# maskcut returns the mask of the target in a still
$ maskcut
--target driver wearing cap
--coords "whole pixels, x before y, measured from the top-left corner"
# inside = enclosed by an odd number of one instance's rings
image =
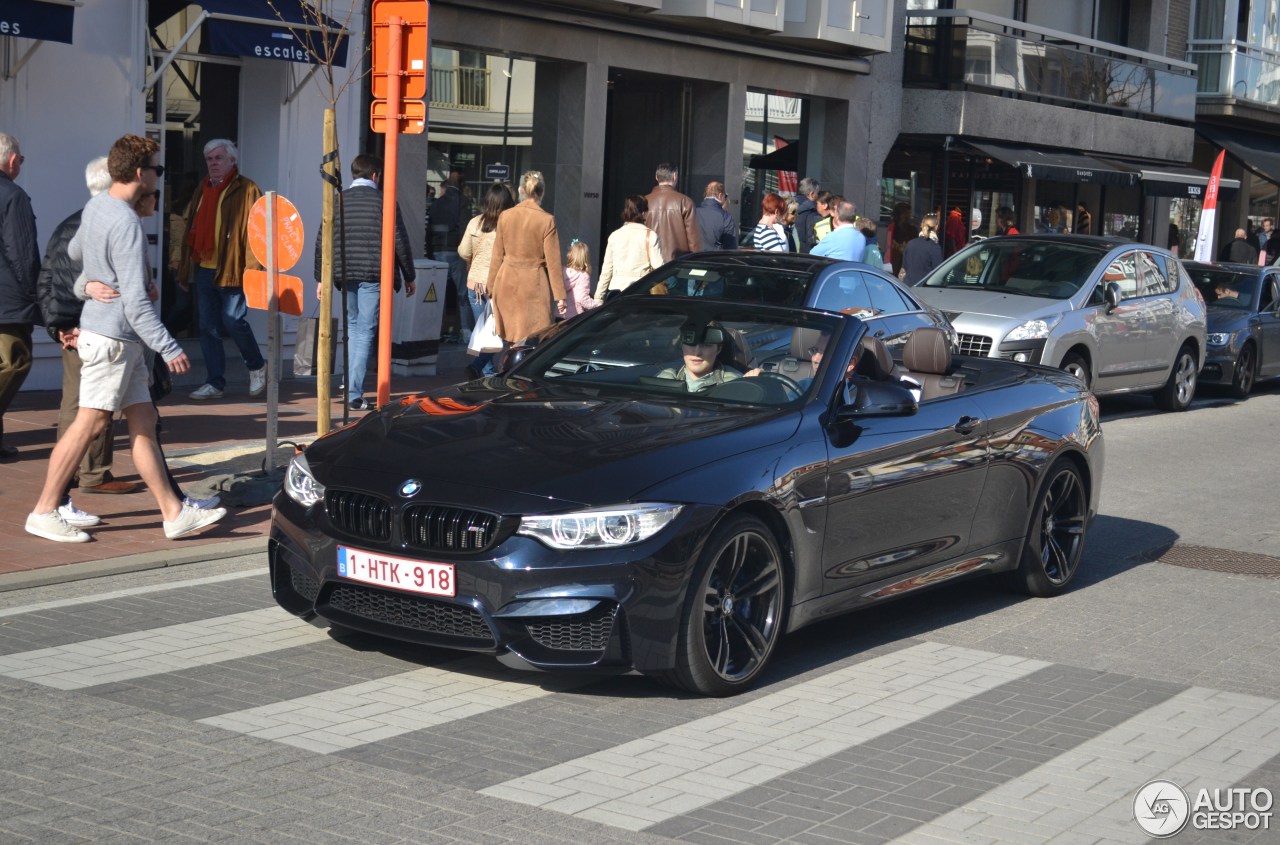
[[[679,368],[669,367],[657,373],[657,377],[684,381],[687,390],[692,393],[704,392],[717,385],[741,378],[740,374],[724,366],[717,361],[725,340],[725,332],[720,328],[710,324],[699,333],[697,327],[686,326],[682,331],[681,339],[684,365]]]

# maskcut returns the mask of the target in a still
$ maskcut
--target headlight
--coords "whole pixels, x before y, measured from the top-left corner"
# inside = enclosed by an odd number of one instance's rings
[[[299,454],[292,459],[287,469],[284,484],[284,489],[288,496],[296,502],[304,506],[310,506],[322,500],[325,494],[325,488],[315,479],[303,454]]]
[[[523,516],[517,533],[536,538],[547,545],[559,549],[597,548],[630,545],[650,538],[672,521],[682,509],[683,505],[662,503],[647,503],[593,509],[564,514]]]
[[[1232,337],[1232,333],[1208,333],[1206,336],[1206,341],[1209,346],[1226,346],[1230,344]]]
[[[1044,319],[1037,319],[1028,321],[1009,332],[1005,337],[1005,341],[1019,341],[1043,339],[1047,337],[1053,328],[1061,321],[1062,317],[1060,315]]]

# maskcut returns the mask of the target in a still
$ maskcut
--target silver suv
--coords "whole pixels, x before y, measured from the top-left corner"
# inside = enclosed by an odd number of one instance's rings
[[[1186,410],[1192,399],[1205,352],[1206,310],[1204,300],[1176,258],[1165,249],[1118,239],[1065,235],[995,237],[972,244],[946,260],[915,288],[920,297],[943,312],[958,333],[961,353],[1049,365],[1073,373],[1099,394],[1153,392],[1158,406],[1166,410]]]

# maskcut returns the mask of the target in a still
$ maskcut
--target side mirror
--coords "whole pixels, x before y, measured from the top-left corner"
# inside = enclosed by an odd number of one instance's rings
[[[836,415],[838,420],[847,420],[868,417],[910,416],[918,412],[918,402],[910,389],[897,382],[875,381],[855,378],[849,381],[845,387],[847,394],[852,394],[851,401],[839,408]]]
[[[1104,289],[1104,297],[1108,307],[1107,313],[1110,313],[1118,307],[1122,299],[1122,293],[1118,284],[1114,282],[1108,282]]]
[[[495,369],[500,374],[505,374],[522,362],[526,357],[536,349],[536,344],[525,343],[511,346],[497,356],[495,363]]]

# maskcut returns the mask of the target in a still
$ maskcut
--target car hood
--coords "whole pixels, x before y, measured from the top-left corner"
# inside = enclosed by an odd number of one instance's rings
[[[1237,308],[1209,306],[1207,310],[1207,332],[1215,332],[1232,331],[1248,323],[1250,317],[1250,313]]]
[[[538,385],[523,380],[492,378],[405,398],[398,405],[367,417],[356,426],[315,442],[307,451],[307,459],[323,484],[329,464],[349,479],[356,472],[379,478],[420,479],[428,489],[464,484],[471,489],[486,489],[589,505],[629,501],[637,493],[677,474],[788,439],[796,431],[800,415],[795,409],[729,408],[681,397],[681,401],[604,395],[558,385]]]
[[[1049,317],[1072,309],[1071,301],[1044,298],[977,289],[915,287],[913,291],[930,304],[941,311],[954,322],[956,314],[964,314],[1008,320],[1024,321]]]

